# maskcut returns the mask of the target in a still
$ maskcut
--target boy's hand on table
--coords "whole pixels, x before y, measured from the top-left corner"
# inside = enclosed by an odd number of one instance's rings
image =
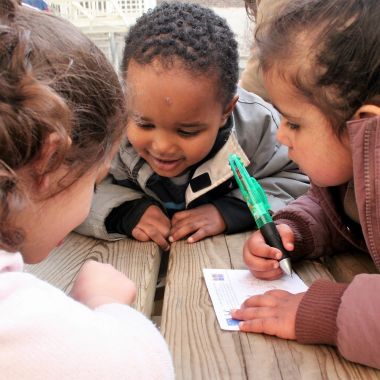
[[[282,257],[282,253],[279,249],[271,247],[267,245],[260,231],[255,231],[246,242],[243,249],[243,259],[248,268],[256,278],[267,280],[272,280],[280,278],[283,274],[278,261]],[[294,236],[293,232],[289,226],[285,224],[281,224],[276,226],[281,237],[283,245],[288,251],[292,251],[294,248]]]
[[[70,295],[74,299],[93,309],[104,304],[115,303],[131,305],[134,301],[136,296],[136,286],[131,280],[122,273],[117,270],[111,265],[89,260],[84,263],[79,272],[74,282]]]
[[[263,333],[276,336],[281,338],[294,340],[296,339],[295,330],[295,323],[297,310],[302,299],[305,293],[293,294],[283,290],[271,290],[262,295],[252,296],[243,303],[240,309],[231,311],[231,316],[235,319],[241,320],[239,326],[240,330],[246,332]]]
[[[211,204],[206,204],[193,209],[178,212],[174,214],[171,221],[172,223],[169,240],[172,242],[182,239],[188,236],[187,240],[190,244],[201,240],[206,237],[216,235],[223,232],[226,228],[226,225],[221,215],[215,206]]]
[[[170,249],[170,245],[168,241],[171,225],[169,218],[168,218],[158,206],[153,205],[148,207],[141,218],[138,223],[132,231],[132,235],[136,240],[143,241],[153,241],[158,244],[160,248],[166,251]]]

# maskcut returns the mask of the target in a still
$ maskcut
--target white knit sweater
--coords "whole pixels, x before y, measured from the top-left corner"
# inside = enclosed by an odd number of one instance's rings
[[[73,379],[77,380],[116,379],[174,379],[174,373],[171,359],[166,343],[151,321],[130,307],[118,304],[105,305],[92,310],[70,298],[58,289],[32,275],[22,272],[23,262],[20,254],[0,251],[0,379],[20,380]]]

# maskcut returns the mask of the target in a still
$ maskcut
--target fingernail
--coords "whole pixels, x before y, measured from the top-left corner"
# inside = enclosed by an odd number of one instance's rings
[[[282,253],[281,252],[277,252],[276,254],[276,258],[277,260],[281,259],[282,255]]]
[[[239,329],[242,329],[244,326],[244,322],[240,322],[239,325]]]
[[[279,267],[279,263],[277,262],[276,261],[273,265],[273,268],[276,269]]]
[[[174,242],[174,240],[172,236],[169,236],[168,240],[171,242]]]
[[[188,243],[193,243],[194,241],[195,240],[191,237],[187,239]]]

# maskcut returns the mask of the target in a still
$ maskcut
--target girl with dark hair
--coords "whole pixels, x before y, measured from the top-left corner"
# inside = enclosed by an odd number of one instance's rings
[[[256,36],[265,83],[270,97],[283,116],[277,136],[278,140],[289,148],[289,155],[310,177],[312,186],[308,194],[293,202],[274,216],[285,247],[292,252],[291,259],[314,258],[340,252],[357,250],[370,255],[380,271],[380,183],[379,179],[380,115],[380,4],[378,0],[294,0],[272,20],[259,28]],[[273,291],[262,296],[249,298],[240,310],[234,312],[233,317],[243,320],[239,327],[244,331],[261,332],[305,343],[335,344],[342,355],[352,361],[380,368],[380,300],[380,274],[359,274],[348,285],[324,280],[315,281],[307,292],[293,295],[282,291]],[[279,251],[266,245],[260,232],[255,232],[244,247],[244,261],[255,276],[262,279],[274,279],[282,275],[277,260],[282,256]]]

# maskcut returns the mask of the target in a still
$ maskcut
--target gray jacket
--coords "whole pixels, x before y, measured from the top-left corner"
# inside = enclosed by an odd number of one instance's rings
[[[287,148],[276,142],[275,136],[278,128],[280,116],[272,106],[257,96],[238,88],[239,99],[235,108],[226,125],[219,133],[223,135],[223,141],[216,144],[207,158],[191,169],[191,176],[184,192],[184,209],[193,208],[206,203],[213,203],[222,215],[227,225],[227,233],[232,233],[255,227],[254,222],[237,186],[228,163],[229,154],[234,153],[240,156],[249,173],[259,181],[266,193],[273,212],[279,210],[292,200],[305,193],[310,185],[308,179],[287,156]],[[105,224],[106,217],[116,208],[128,206],[129,202],[135,207],[138,199],[145,203],[144,208],[148,207],[150,202],[157,204],[165,211],[165,202],[159,190],[163,178],[154,173],[149,165],[139,157],[130,143],[124,142],[113,162],[109,177],[97,188],[89,218],[76,230],[81,233],[109,240],[115,240],[131,234],[122,229],[120,233],[108,233]],[[132,224],[131,228],[138,222],[136,219]],[[121,218],[126,214],[121,213]]]

